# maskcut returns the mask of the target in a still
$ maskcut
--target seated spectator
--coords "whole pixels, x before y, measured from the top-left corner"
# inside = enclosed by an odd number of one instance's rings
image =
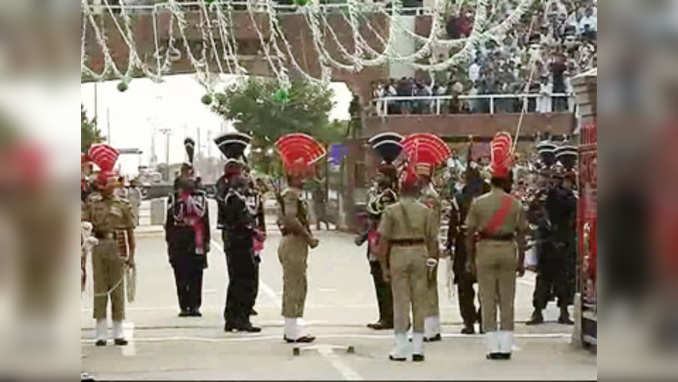
[[[597,32],[597,16],[593,15],[593,8],[590,6],[586,8],[584,16],[581,19],[579,23],[579,33],[585,38],[591,40],[596,40]]]

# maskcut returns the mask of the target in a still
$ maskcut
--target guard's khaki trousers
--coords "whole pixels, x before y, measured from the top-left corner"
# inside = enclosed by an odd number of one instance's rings
[[[93,318],[98,319],[105,319],[107,314],[107,303],[110,296],[113,321],[121,321],[125,319],[125,292],[124,269],[124,263],[118,254],[117,244],[115,239],[100,239],[98,245],[94,246],[92,253],[93,281],[94,287],[94,297]]]
[[[394,315],[394,333],[406,333],[409,325],[410,309],[413,313],[413,332],[424,333],[424,319],[428,312],[428,295],[429,291],[427,283],[426,269],[427,249],[423,246],[392,246],[390,256],[390,268]]]
[[[514,327],[514,305],[517,259],[516,247],[514,242],[481,240],[477,245],[476,254],[476,265],[480,302],[482,309],[482,327],[485,332],[497,331],[497,305],[499,306],[500,318],[500,331],[512,331]]]
[[[283,272],[283,289],[282,316],[286,318],[296,318],[303,317],[306,296],[307,294],[307,279],[306,275],[308,251],[308,245],[304,237],[292,235],[286,235],[282,239],[278,249],[279,260],[282,266]]]

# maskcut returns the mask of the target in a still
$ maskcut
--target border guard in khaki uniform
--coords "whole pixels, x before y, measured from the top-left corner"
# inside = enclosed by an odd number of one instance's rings
[[[444,164],[451,155],[451,150],[439,137],[429,133],[418,133],[407,136],[403,142],[404,149],[408,156],[408,161],[413,168],[418,179],[420,188],[419,201],[433,211],[436,220],[440,225],[441,215],[441,200],[431,181],[433,175],[436,168]],[[427,305],[427,312],[425,320],[425,331],[424,342],[442,341],[441,331],[437,274],[437,263],[432,266],[431,273],[432,277],[428,284]]]
[[[404,137],[394,133],[381,133],[371,138],[368,142],[374,151],[383,159],[377,168],[376,183],[368,192],[367,212],[368,216],[368,230],[356,238],[355,243],[360,246],[368,240],[367,256],[374,285],[378,304],[379,318],[377,322],[367,324],[367,327],[376,330],[393,329],[393,299],[391,291],[391,285],[384,279],[382,266],[377,254],[378,250],[377,246],[379,238],[378,231],[379,223],[384,210],[387,206],[396,202],[398,198],[398,179],[397,168],[393,163],[401,154],[403,147],[401,143]]]
[[[521,277],[524,273],[524,253],[525,247],[524,236],[528,228],[526,215],[520,202],[504,190],[508,181],[512,160],[511,156],[512,140],[508,133],[502,132],[496,134],[491,144],[491,162],[490,166],[492,190],[474,200],[466,217],[467,235],[467,250],[470,262],[468,266],[477,277],[482,310],[482,327],[485,333],[489,350],[488,359],[510,359],[513,340],[516,273]],[[499,306],[500,320],[499,329],[497,325],[497,306]],[[476,234],[478,238],[477,244],[475,240]]]
[[[92,251],[92,259],[94,286],[94,304],[93,315],[96,321],[96,346],[105,346],[107,338],[107,305],[110,296],[112,316],[114,344],[119,345],[128,345],[123,333],[123,321],[125,317],[125,266],[134,267],[135,244],[134,233],[134,218],[129,202],[119,198],[114,194],[116,188],[120,187],[117,174],[113,169],[119,154],[118,150],[104,144],[92,145],[88,152],[88,158],[102,169],[97,178],[98,191],[89,195],[82,212],[81,220],[92,223],[94,235],[99,241]]]
[[[283,290],[282,313],[285,321],[284,340],[288,343],[308,343],[314,341],[315,337],[301,333],[298,321],[303,315],[307,291],[307,279],[306,275],[308,248],[316,248],[319,243],[317,239],[313,237],[309,226],[308,205],[306,201],[302,199],[302,189],[304,180],[312,176],[314,165],[326,155],[326,149],[310,136],[297,133],[283,136],[276,141],[276,148],[283,162],[284,170],[287,175],[288,187],[278,197],[280,212],[278,222],[283,236],[278,249],[278,255],[283,271]]]
[[[439,256],[438,239],[439,223],[436,219],[434,211],[417,201],[419,190],[418,180],[412,168],[408,168],[401,185],[401,196],[398,202],[387,207],[383,214],[379,227],[381,256],[386,280],[391,282],[394,305],[394,326],[395,346],[388,358],[393,361],[405,361],[409,354],[407,332],[411,322],[413,323],[412,346],[412,361],[419,362],[424,360],[423,344],[424,340],[424,320],[429,310],[427,298],[429,291],[428,285],[432,278],[432,272]],[[412,313],[412,321],[410,321],[410,309]]]

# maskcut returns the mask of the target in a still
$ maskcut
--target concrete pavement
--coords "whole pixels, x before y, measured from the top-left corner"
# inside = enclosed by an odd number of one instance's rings
[[[209,266],[204,275],[202,318],[179,318],[172,270],[168,262],[164,236],[160,233],[149,233],[139,236],[137,254],[138,277],[136,302],[127,305],[126,330],[130,346],[97,348],[93,344],[92,291],[91,279],[83,296],[81,313],[83,370],[101,379],[540,379],[594,379],[597,375],[596,356],[569,344],[572,327],[556,324],[558,309],[551,303],[545,314],[547,324],[535,327],[522,325],[530,316],[534,274],[529,274],[518,282],[516,302],[516,341],[513,360],[509,362],[492,362],[484,359],[485,349],[483,336],[460,336],[461,322],[455,295],[450,299],[446,288],[444,267],[440,267],[439,282],[444,338],[442,342],[425,345],[426,361],[422,364],[389,362],[386,358],[392,344],[392,331],[372,331],[364,326],[377,318],[376,302],[364,246],[356,248],[350,235],[325,231],[317,232],[321,245],[309,254],[309,288],[305,318],[307,330],[317,337],[316,343],[296,357],[291,353],[294,346],[283,343],[281,310],[282,274],[276,251],[279,233],[271,230],[262,258],[260,290],[256,305],[259,315],[252,318],[253,323],[264,328],[259,334],[224,333],[222,315],[227,277],[219,232],[213,232],[212,250],[208,256]],[[335,346],[354,346],[356,352],[351,354]]]

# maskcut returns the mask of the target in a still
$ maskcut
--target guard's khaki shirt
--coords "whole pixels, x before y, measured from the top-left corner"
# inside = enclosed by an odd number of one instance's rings
[[[397,202],[387,207],[384,212],[378,230],[383,240],[414,240],[423,239],[428,250],[428,257],[438,258],[438,240],[439,222],[434,211],[423,204],[410,197],[403,197]]]
[[[520,202],[514,197],[495,187],[490,192],[480,196],[473,201],[466,218],[467,233],[480,232],[486,229],[495,214],[501,207],[503,198],[507,195],[511,198],[511,206],[502,223],[497,231],[492,233],[496,235],[501,235],[515,233],[523,233],[527,232],[528,224],[525,213]]]
[[[109,233],[114,231],[121,230],[133,229],[135,225],[135,221],[129,202],[114,195],[105,198],[102,193],[93,193],[88,198],[84,206],[82,213],[81,220],[91,222],[95,232]]]

